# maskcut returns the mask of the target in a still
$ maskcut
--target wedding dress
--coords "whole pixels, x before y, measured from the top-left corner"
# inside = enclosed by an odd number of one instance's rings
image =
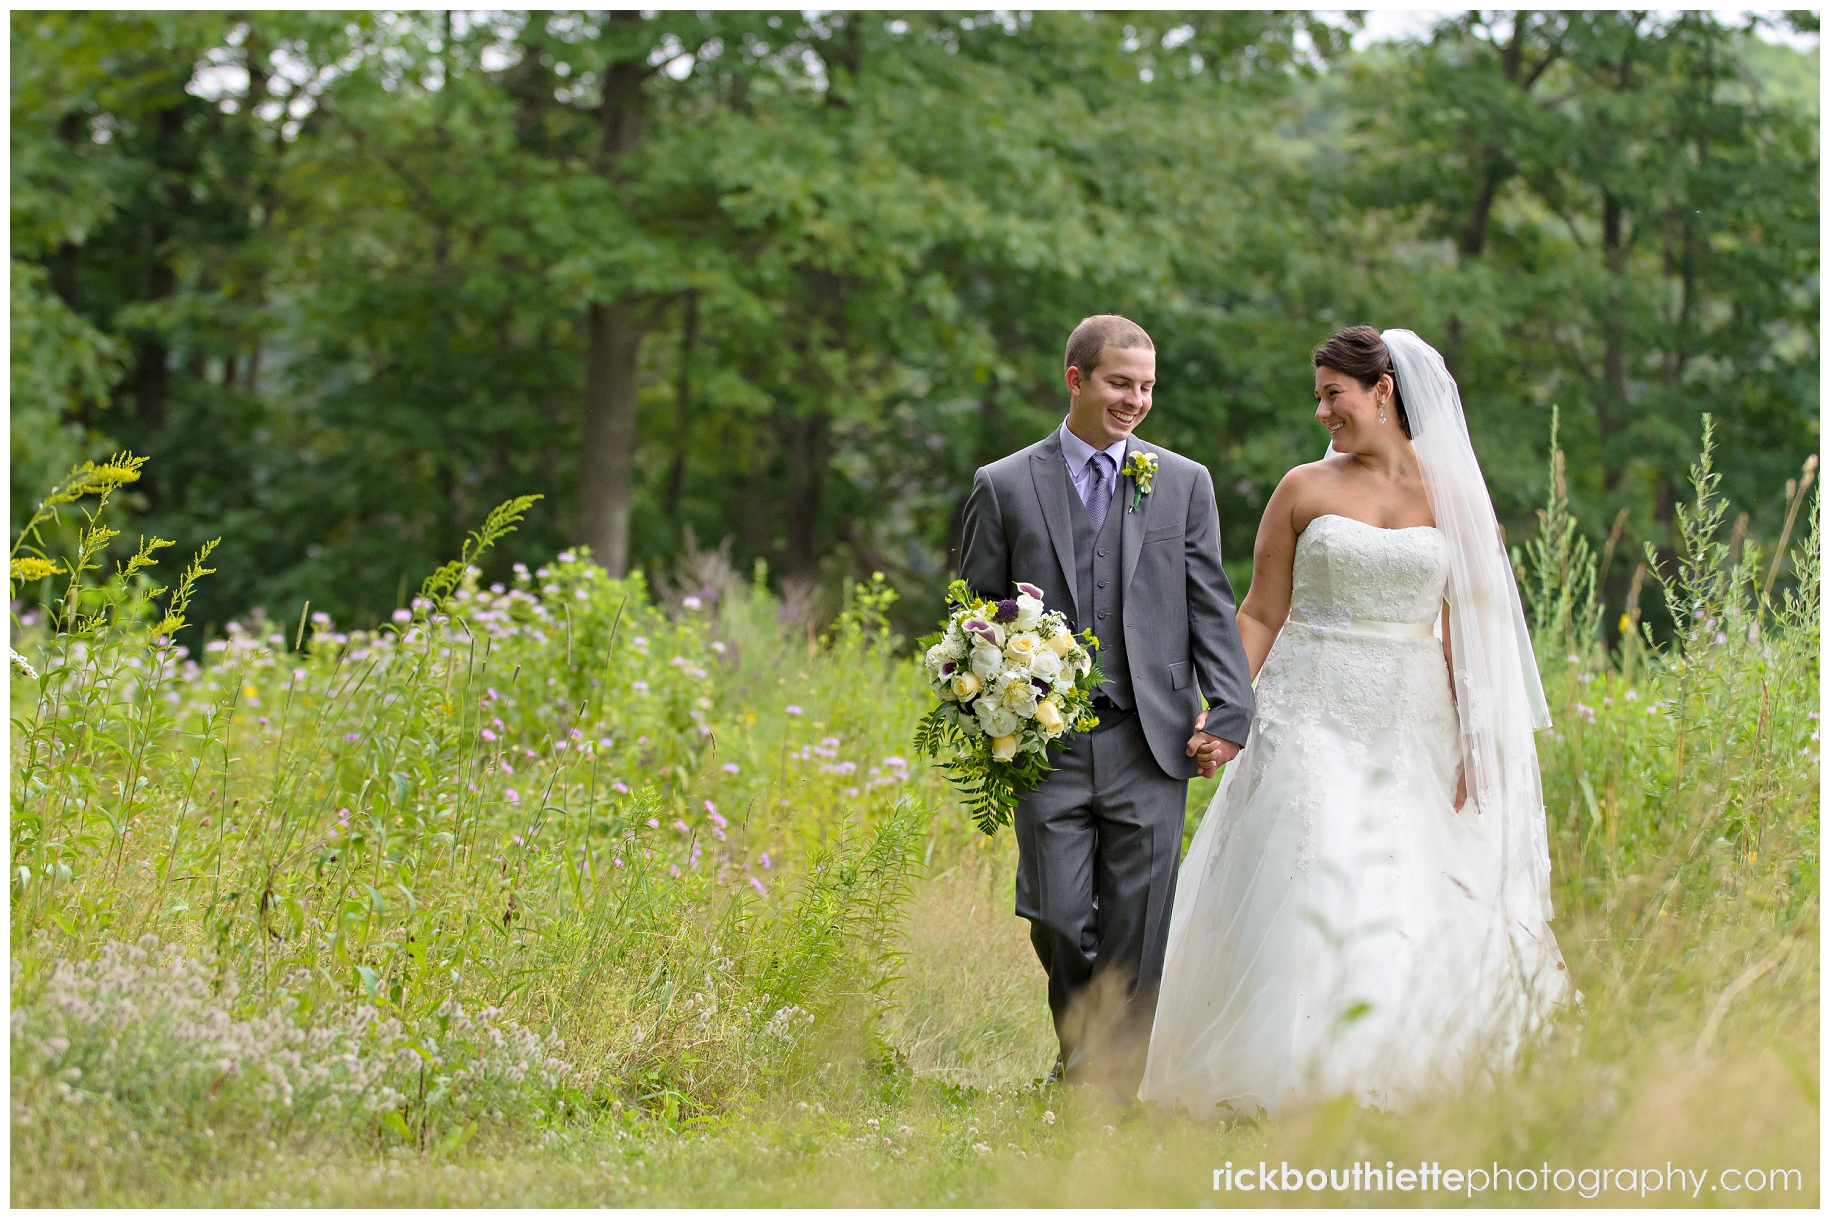
[[[1251,740],[1225,772],[1179,873],[1164,974],[1140,1097],[1202,1117],[1279,1112],[1298,1100],[1345,1094],[1388,1109],[1513,1055],[1523,1038],[1570,989],[1541,894],[1505,879],[1534,873],[1508,857],[1506,822],[1498,810],[1451,806],[1464,753],[1448,668],[1435,628],[1450,580],[1451,545],[1436,527],[1385,530],[1345,517],[1324,514],[1304,529],[1295,548],[1291,609],[1256,682],[1257,714]]]

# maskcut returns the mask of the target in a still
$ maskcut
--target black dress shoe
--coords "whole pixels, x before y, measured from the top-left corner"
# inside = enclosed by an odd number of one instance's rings
[[[1065,1077],[1065,1066],[1062,1056],[1058,1053],[1057,1057],[1047,1075],[1046,1083],[1051,1085],[1064,1083]]]

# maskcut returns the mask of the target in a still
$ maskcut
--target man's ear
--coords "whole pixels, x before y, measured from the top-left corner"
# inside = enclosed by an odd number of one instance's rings
[[[1071,395],[1078,396],[1084,387],[1081,371],[1077,366],[1069,365],[1066,369],[1064,375],[1066,385]]]

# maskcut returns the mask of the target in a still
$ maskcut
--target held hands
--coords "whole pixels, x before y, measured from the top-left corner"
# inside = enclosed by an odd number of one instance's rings
[[[1232,760],[1242,750],[1239,744],[1211,735],[1203,730],[1208,712],[1204,710],[1197,717],[1196,730],[1187,743],[1185,756],[1196,758],[1200,777],[1205,778],[1211,777],[1221,765]]]
[[[1458,813],[1466,811],[1467,797],[1467,789],[1465,769],[1458,767],[1457,782],[1452,802],[1453,806]]]

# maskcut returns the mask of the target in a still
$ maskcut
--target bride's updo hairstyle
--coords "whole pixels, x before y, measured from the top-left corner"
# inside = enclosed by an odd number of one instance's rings
[[[1406,437],[1410,438],[1412,434],[1392,358],[1379,332],[1371,326],[1357,325],[1343,329],[1313,351],[1312,360],[1313,366],[1331,368],[1352,377],[1368,390],[1374,388],[1382,376],[1391,376],[1393,385],[1392,405],[1396,408],[1398,422]]]

